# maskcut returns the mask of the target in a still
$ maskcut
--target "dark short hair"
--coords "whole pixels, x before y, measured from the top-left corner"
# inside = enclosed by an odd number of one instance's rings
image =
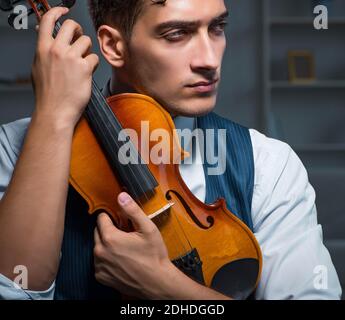
[[[118,27],[127,39],[130,39],[134,25],[138,18],[142,10],[145,0],[89,0],[89,9],[96,31],[102,24],[109,24]],[[149,0],[154,4],[159,4],[163,5],[168,0]]]

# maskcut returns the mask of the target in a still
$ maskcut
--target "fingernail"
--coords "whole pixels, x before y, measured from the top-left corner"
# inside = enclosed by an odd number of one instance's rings
[[[118,199],[121,205],[125,205],[129,203],[130,203],[131,199],[131,198],[127,193],[123,192],[118,196]]]

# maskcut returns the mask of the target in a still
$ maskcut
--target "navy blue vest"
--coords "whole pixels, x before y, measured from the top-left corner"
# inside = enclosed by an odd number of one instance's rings
[[[96,216],[89,216],[87,212],[87,204],[71,186],[67,198],[65,229],[62,250],[62,257],[56,282],[55,299],[114,299],[121,298],[120,294],[116,291],[100,284],[95,280],[93,263],[94,229],[96,225]],[[251,206],[254,182],[254,167],[253,152],[250,135],[248,129],[213,113],[197,118],[197,126],[204,131],[208,129],[215,129],[217,138],[217,129],[226,129],[226,169],[223,175],[205,175],[206,183],[206,203],[212,203],[221,197],[226,200],[227,208],[243,221],[252,230]],[[213,166],[204,161],[205,174]],[[216,139],[213,154],[217,155],[218,143]],[[208,152],[213,151],[206,145],[204,149]],[[204,159],[208,159],[206,152]]]

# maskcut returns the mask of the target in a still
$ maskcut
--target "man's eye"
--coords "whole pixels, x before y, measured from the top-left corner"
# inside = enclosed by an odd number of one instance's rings
[[[227,25],[227,22],[222,22],[220,23],[215,25],[211,27],[211,31],[215,33],[216,34],[223,34]]]
[[[176,31],[169,33],[164,36],[165,39],[172,42],[182,40],[187,34],[188,33],[184,30],[180,30]]]

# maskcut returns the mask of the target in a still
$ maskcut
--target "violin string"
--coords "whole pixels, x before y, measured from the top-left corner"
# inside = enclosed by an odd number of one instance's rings
[[[178,240],[182,246],[183,251],[182,252],[182,253],[178,255],[178,256],[182,258],[183,262],[184,261],[183,257],[188,251],[182,239],[180,234],[177,230],[174,223],[172,221],[171,223],[172,225],[175,233],[177,236]],[[172,216],[176,216],[172,213],[171,212]],[[172,209],[171,211],[173,211]]]
[[[184,235],[185,239],[186,239],[191,250],[193,249],[193,247],[188,237],[187,236],[185,231],[182,226],[177,214],[175,212],[174,216],[178,224]]]
[[[177,242],[179,241],[181,247],[183,252],[187,252],[184,243],[181,238],[179,233],[178,233],[176,228],[173,222],[170,223],[173,229],[173,231],[177,236],[177,240],[175,237],[174,240],[175,244],[175,248],[177,252],[180,252],[179,247]],[[163,225],[162,219],[163,221],[163,216],[167,217],[169,216],[168,211],[171,212],[171,207],[157,217],[158,221],[160,225]],[[180,254],[179,255],[179,256],[184,255],[184,253]]]
[[[143,189],[142,189],[141,185],[136,176],[131,168],[131,166],[128,167],[129,171],[131,171],[132,175],[142,192],[145,197],[146,200],[148,200],[147,196]],[[97,124],[100,127],[102,124],[96,115],[93,119]],[[108,136],[112,136],[107,125],[104,126],[107,130]],[[95,103],[94,98],[91,94],[91,101],[94,106],[95,106]],[[124,155],[120,148],[119,147],[119,145],[117,145],[118,150],[119,149],[119,154],[120,152],[122,156]],[[137,200],[141,206],[142,208],[142,204],[140,198],[139,198],[135,200]],[[110,144],[108,141],[108,145]]]
[[[143,191],[142,187],[136,176],[131,168],[131,166],[128,166],[129,171],[131,172],[133,177],[135,180],[135,181],[139,187],[146,197],[146,195]],[[95,117],[94,115],[93,119],[97,124],[99,128],[100,126],[101,128],[102,124],[96,115]],[[106,130],[107,135],[105,136],[112,136],[109,128],[107,125],[103,126]],[[91,103],[95,106],[96,106],[95,101],[93,95],[91,95]],[[121,148],[119,148],[119,146],[116,142],[117,146],[117,148],[123,157],[123,154]],[[140,199],[135,199],[138,200],[140,205],[142,206]],[[108,141],[105,142],[108,144],[108,147],[110,143],[110,145],[112,144]],[[92,113],[91,109],[88,110]],[[147,198],[146,199],[147,201]]]
[[[110,131],[110,128],[106,125],[102,126],[103,123],[101,122],[100,121],[97,116],[93,116],[93,121],[95,121],[99,127],[103,127],[106,129],[106,133],[107,133],[106,137],[110,137],[113,138],[112,141],[115,142],[116,147],[120,155],[124,157],[124,154],[116,140],[113,136]],[[145,197],[147,201],[148,199],[142,187],[140,181],[138,181],[138,177],[135,175],[133,170],[132,170],[130,165],[129,164],[128,169],[131,173],[136,183],[136,184],[139,188]],[[91,101],[94,106],[96,106],[96,104],[93,95],[91,95]],[[107,143],[109,149],[107,150],[110,150],[109,146],[112,145],[110,141],[106,140],[108,141],[104,141]],[[92,111],[90,108],[89,111]]]
[[[178,232],[174,223],[172,221],[171,224],[173,228],[174,233],[177,235],[177,242],[178,240],[182,248],[182,253],[178,254],[178,257],[181,258],[182,258],[183,263],[184,261],[183,256],[188,252],[185,246],[184,242],[181,237],[180,233]],[[159,216],[158,217],[159,223],[162,224],[163,217]],[[168,212],[166,211],[162,214],[166,216],[168,215]],[[177,252],[179,252],[178,247],[179,246],[175,245]],[[167,209],[171,212],[172,211],[174,211],[170,209],[172,208]],[[177,243],[176,240],[175,238],[175,243]],[[187,240],[188,242],[188,239]]]

